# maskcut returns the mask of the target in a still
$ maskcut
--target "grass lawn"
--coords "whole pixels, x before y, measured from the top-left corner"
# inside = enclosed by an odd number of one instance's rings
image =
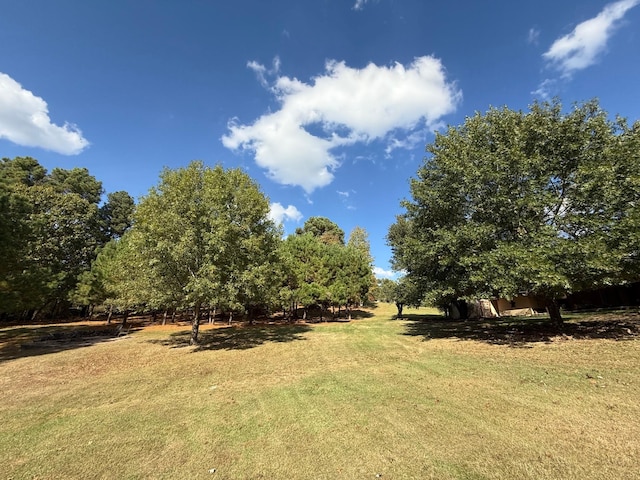
[[[405,320],[393,320],[395,307],[382,304],[350,323],[202,327],[202,347],[187,347],[189,326],[144,327],[118,338],[100,335],[104,322],[47,326],[0,326],[0,477],[16,479],[110,478],[261,479],[640,479],[640,319],[632,314],[569,318],[561,331],[551,330],[533,320],[446,322],[424,309],[407,311]]]

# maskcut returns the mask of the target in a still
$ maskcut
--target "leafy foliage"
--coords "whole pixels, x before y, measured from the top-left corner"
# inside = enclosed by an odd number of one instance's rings
[[[395,268],[405,270],[432,302],[441,306],[460,298],[511,297],[523,292],[545,296],[551,305],[562,295],[573,290],[622,282],[638,275],[638,226],[640,202],[640,125],[629,127],[623,119],[611,122],[595,100],[563,113],[560,103],[535,103],[527,113],[504,109],[493,109],[466,119],[462,126],[449,128],[445,134],[438,134],[427,150],[431,154],[411,183],[412,200],[403,202],[406,211],[389,230],[388,241],[392,248]]]
[[[399,318],[402,314],[404,306],[415,307],[419,307],[422,303],[423,298],[422,293],[414,282],[408,276],[404,276],[396,281],[389,279],[382,279],[378,281],[379,300],[389,303],[395,303],[397,308],[397,315]]]
[[[98,206],[102,193],[102,185],[85,168],[75,168],[71,170],[56,168],[49,174],[35,159],[28,157],[18,157],[13,159],[3,159],[0,165],[0,209],[2,214],[0,240],[0,252],[3,256],[3,265],[0,269],[0,313],[15,315],[33,315],[43,311],[53,315],[63,312],[69,300],[78,301],[91,296],[85,287],[84,294],[75,291],[79,283],[91,283],[87,276],[98,249],[111,238],[111,233],[106,233]]]
[[[274,259],[280,232],[268,218],[269,202],[253,181],[240,170],[226,170],[219,166],[208,168],[201,162],[192,162],[187,168],[163,171],[159,185],[151,189],[148,195],[142,199],[136,211],[132,230],[123,237],[132,243],[132,251],[140,256],[139,273],[135,276],[144,302],[153,305],[174,302],[183,307],[195,308],[192,342],[197,344],[198,326],[198,311],[202,305],[216,306],[230,310],[243,310],[261,302],[270,285],[270,266]]]
[[[305,223],[303,227],[296,230],[297,235],[308,233],[320,239],[323,243],[344,245],[344,231],[336,224],[327,218],[317,216],[315,217],[310,217]]]

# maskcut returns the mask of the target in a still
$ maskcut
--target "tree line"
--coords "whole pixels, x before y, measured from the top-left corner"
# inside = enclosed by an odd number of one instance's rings
[[[129,228],[134,205],[133,199],[124,191],[109,193],[105,202],[100,205],[103,192],[102,185],[84,168],[65,169],[55,168],[49,173],[34,158],[18,157],[13,159],[3,159],[0,163],[0,273],[0,315],[19,317],[56,316],[62,314],[74,297],[79,277],[90,268],[97,250],[121,235]]]
[[[269,219],[269,202],[256,183],[241,170],[206,166],[201,162],[193,162],[184,168],[163,170],[157,185],[136,204],[126,192],[111,193],[101,206],[102,185],[84,169],[54,169],[50,174],[32,158],[3,159],[0,174],[2,221],[1,253],[7,261],[2,264],[0,287],[0,315],[21,317],[57,316],[74,304],[89,309],[101,305],[124,314],[123,324],[129,311],[163,311],[166,319],[167,313],[188,309],[192,312],[192,343],[197,343],[202,312],[252,315],[280,310],[286,318],[294,318],[300,308],[305,319],[311,306],[319,307],[321,315],[350,314],[350,308],[364,302],[373,283],[372,264],[366,230],[356,227],[345,244],[344,233],[333,221],[323,217],[311,217],[295,234],[283,239],[282,228]]]

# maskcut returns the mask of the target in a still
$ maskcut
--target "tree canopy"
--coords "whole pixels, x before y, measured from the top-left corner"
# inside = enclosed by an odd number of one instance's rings
[[[54,168],[50,174],[34,159],[26,156],[0,162],[0,256],[0,313],[2,317],[53,316],[69,314],[72,305],[90,313],[97,304],[124,314],[124,324],[129,311],[190,310],[193,314],[191,343],[197,343],[201,307],[233,314],[268,312],[275,308],[296,312],[299,304],[306,310],[317,304],[324,313],[329,307],[346,308],[364,302],[371,283],[371,259],[366,230],[356,227],[345,246],[343,230],[326,217],[312,217],[293,235],[283,242],[282,231],[268,218],[269,202],[252,179],[239,169],[210,168],[197,161],[177,170],[164,169],[158,183],[137,205],[126,191],[110,192],[102,205],[102,184],[84,168],[65,169]]]
[[[134,216],[134,227],[121,239],[134,247],[122,252],[137,255],[136,264],[139,268],[133,277],[141,301],[147,304],[166,307],[175,305],[194,308],[191,343],[195,344],[198,340],[199,310],[204,305],[243,310],[261,302],[270,284],[270,266],[275,257],[280,233],[272,221],[268,219],[269,203],[254,181],[239,169],[224,170],[220,165],[210,169],[201,162],[192,162],[188,167],[174,170],[165,169],[161,175],[160,183],[141,199]]]
[[[320,239],[323,243],[330,244],[344,244],[344,231],[336,224],[328,218],[316,216],[314,217],[310,217],[301,228],[296,229],[296,234],[300,235],[308,233]]]
[[[99,204],[102,193],[102,184],[84,168],[76,168],[69,170],[54,168],[50,174],[35,159],[28,157],[17,157],[13,159],[4,158],[0,163],[0,227],[0,253],[4,256],[0,272],[0,314],[23,315],[33,315],[44,312],[55,316],[68,306],[80,279],[89,270],[97,249],[103,246],[113,235],[109,223],[101,217]],[[121,209],[120,221],[126,223],[125,217],[131,214],[131,209],[125,211]]]
[[[522,293],[545,296],[552,319],[561,320],[556,301],[568,292],[600,285],[610,285],[637,278],[640,223],[640,122],[630,126],[622,118],[611,121],[596,100],[578,105],[566,114],[558,101],[533,104],[528,112],[492,108],[486,113],[467,118],[463,125],[450,128],[426,148],[430,154],[411,182],[411,199],[401,203],[406,210],[389,229],[388,241],[393,251],[394,268],[408,271],[408,276],[433,303],[443,305],[461,298],[503,297],[510,298]]]

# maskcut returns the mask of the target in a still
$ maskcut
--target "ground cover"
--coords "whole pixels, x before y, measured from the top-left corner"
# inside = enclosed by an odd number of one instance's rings
[[[640,341],[637,315],[630,313],[572,317],[560,331],[535,324],[541,319],[449,322],[424,309],[407,311],[406,319],[394,320],[395,307],[382,304],[353,321],[309,324],[202,327],[202,347],[188,347],[188,325],[144,326],[134,323],[128,335],[118,337],[102,322],[0,327],[0,462],[5,478],[83,478],[334,479],[338,478],[441,479],[575,478],[594,479],[640,478]]]

